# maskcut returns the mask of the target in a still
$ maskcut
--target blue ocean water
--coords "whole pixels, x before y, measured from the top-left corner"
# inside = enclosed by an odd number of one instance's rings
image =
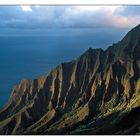
[[[14,34],[11,33],[10,35],[6,34],[2,35],[0,33],[0,108],[7,102],[11,92],[14,85],[19,83],[23,79],[32,79],[47,74],[51,69],[55,67],[59,64],[63,62],[69,61],[78,57],[79,56],[90,47],[95,48],[100,47],[105,48],[113,43],[118,41],[128,30],[106,29],[68,29],[64,30],[64,29],[55,30],[51,30],[42,32],[35,32],[31,31],[20,33],[15,32]]]

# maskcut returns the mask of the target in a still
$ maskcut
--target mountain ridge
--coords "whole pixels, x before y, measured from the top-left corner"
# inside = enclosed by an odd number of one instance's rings
[[[62,63],[51,71],[45,76],[32,80],[23,80],[20,84],[15,86],[13,90],[9,101],[7,105],[0,113],[0,134],[135,134],[139,133],[140,125],[140,118],[136,116],[134,112],[140,114],[140,78],[140,24],[130,31],[127,34],[122,40],[105,50],[100,48],[96,49],[89,48],[85,53],[75,60],[66,63]],[[125,117],[128,122],[124,123]],[[132,125],[129,121],[133,121]]]

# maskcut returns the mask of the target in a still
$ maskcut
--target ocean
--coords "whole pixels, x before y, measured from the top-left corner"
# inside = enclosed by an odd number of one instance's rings
[[[89,48],[89,47],[96,48],[100,47],[104,49],[113,43],[118,41],[124,36],[128,29],[102,29],[97,29],[52,29],[41,32],[35,32],[31,31],[19,33],[15,32],[8,34],[0,34],[0,107],[4,106],[6,102],[7,102],[9,98],[14,85],[19,83],[23,79],[33,79],[47,74],[52,68],[56,67],[59,63],[70,61],[77,58]]]

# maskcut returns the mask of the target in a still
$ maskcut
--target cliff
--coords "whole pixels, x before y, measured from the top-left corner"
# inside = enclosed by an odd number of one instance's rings
[[[20,84],[15,86],[10,97],[9,101],[0,113],[0,134],[138,134],[140,131],[140,25],[139,25],[133,29],[119,42],[112,45],[105,50],[99,49],[89,49],[77,59],[67,63],[62,63],[45,76],[32,80],[22,80]]]

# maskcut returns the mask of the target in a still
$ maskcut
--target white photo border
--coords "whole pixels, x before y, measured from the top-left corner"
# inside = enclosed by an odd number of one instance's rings
[[[48,5],[140,5],[140,0],[0,0],[0,5],[45,5],[43,4]]]

